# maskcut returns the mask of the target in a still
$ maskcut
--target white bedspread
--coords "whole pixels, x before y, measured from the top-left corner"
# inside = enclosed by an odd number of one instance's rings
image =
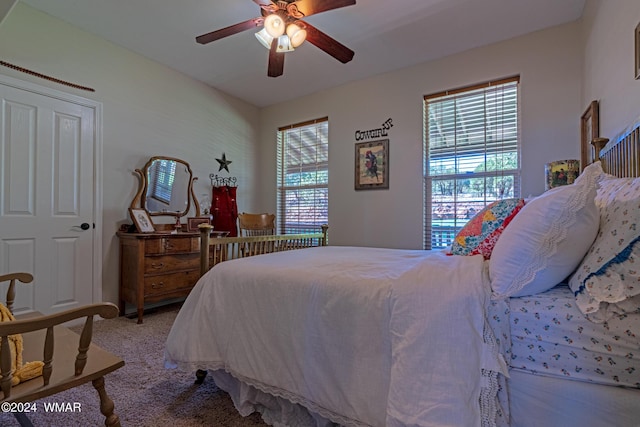
[[[492,424],[495,408],[495,390],[489,390],[494,381],[481,374],[482,369],[505,373],[501,358],[486,336],[485,314],[490,292],[482,257],[447,256],[439,252],[329,246],[257,256],[218,264],[200,280],[185,302],[168,337],[165,354],[165,366],[185,369],[224,369],[233,376],[263,391],[303,405],[312,411],[343,425],[404,426],[480,426],[483,418]]]

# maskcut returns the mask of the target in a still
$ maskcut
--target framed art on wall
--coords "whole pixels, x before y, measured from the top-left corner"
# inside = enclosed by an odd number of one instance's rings
[[[595,138],[599,137],[599,102],[594,100],[590,104],[581,117],[581,166],[583,168],[590,164],[593,160],[595,158],[593,150],[590,143]]]
[[[378,189],[389,189],[389,139],[375,141],[358,143],[355,144],[355,190]]]
[[[636,26],[635,31],[635,42],[634,46],[635,50],[635,63],[634,61],[635,67],[635,79],[640,79],[640,23]]]
[[[153,223],[146,210],[141,208],[129,208],[130,215],[137,229],[141,233],[149,233],[155,231],[155,227]]]

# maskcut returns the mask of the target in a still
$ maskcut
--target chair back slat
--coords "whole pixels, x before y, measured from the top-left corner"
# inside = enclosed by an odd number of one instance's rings
[[[238,220],[240,235],[245,237],[269,235],[275,234],[275,215],[273,214],[264,213],[256,214],[243,212],[243,213],[238,214]]]

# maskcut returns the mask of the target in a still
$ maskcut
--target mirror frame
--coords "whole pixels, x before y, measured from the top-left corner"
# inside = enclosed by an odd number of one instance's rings
[[[199,203],[194,193],[193,184],[198,178],[193,176],[192,170],[190,166],[186,161],[176,158],[165,156],[154,156],[150,158],[142,169],[134,169],[139,177],[139,188],[130,205],[130,208],[140,208],[145,209],[150,216],[169,216],[180,217],[187,216],[190,211],[192,202],[195,209],[195,217],[201,216],[200,207]],[[189,175],[187,194],[187,206],[185,210],[181,212],[149,212],[146,207],[146,196],[149,185],[148,178],[148,171],[155,160],[172,160],[185,166]]]

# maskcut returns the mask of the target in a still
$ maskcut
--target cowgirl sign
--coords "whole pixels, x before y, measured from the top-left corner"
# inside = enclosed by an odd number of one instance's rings
[[[380,140],[365,142],[356,142],[355,147],[355,190],[378,189],[389,189],[389,139],[382,139]],[[355,137],[356,141],[366,141],[370,139],[388,136],[388,132],[393,126],[393,121],[390,117],[378,128],[367,130],[355,130]]]

